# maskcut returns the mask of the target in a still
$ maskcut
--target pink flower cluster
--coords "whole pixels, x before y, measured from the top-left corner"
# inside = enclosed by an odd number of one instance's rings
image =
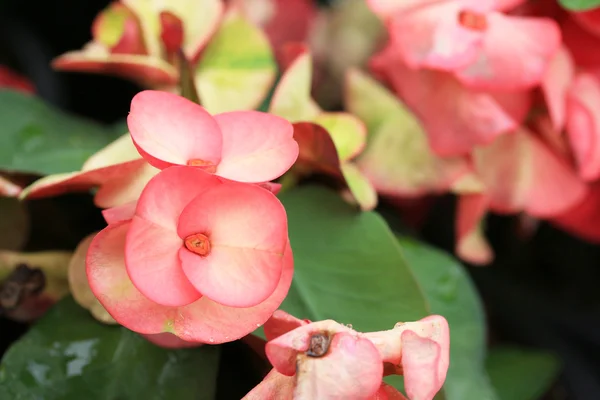
[[[325,399],[380,400],[407,399],[397,390],[381,381],[384,376],[394,374],[404,375],[405,389],[409,400],[431,400],[443,385],[449,363],[449,329],[447,321],[441,316],[433,315],[416,322],[400,323],[388,331],[360,333],[349,327],[330,320],[315,322],[300,320],[282,311],[276,311],[263,327],[267,338],[266,355],[274,368],[257,387],[245,396],[243,400],[288,399]]]
[[[144,158],[85,171],[55,182],[32,189],[32,194],[72,189],[73,178],[83,185],[101,184],[97,195],[115,207],[103,211],[108,226],[94,238],[87,254],[87,275],[92,292],[115,320],[131,330],[147,335],[167,332],[189,342],[218,343],[235,340],[250,333],[265,322],[283,301],[290,286],[293,272],[293,259],[287,233],[287,218],[283,206],[271,191],[277,185],[264,183],[281,175],[295,162],[298,152],[291,124],[278,117],[254,111],[224,113],[212,116],[200,106],[174,94],[145,90],[134,97],[128,121],[132,142]],[[139,169],[130,168],[131,163],[154,166],[153,173],[139,185]],[[125,197],[120,193],[122,188],[128,193]]]
[[[469,164],[469,170],[452,182],[447,182],[445,189],[459,195],[456,230],[458,255],[474,263],[488,263],[494,256],[482,235],[481,222],[488,211],[505,214],[524,213],[530,217],[549,220],[589,239],[600,240],[600,233],[595,222],[600,216],[592,205],[600,201],[597,181],[600,176],[600,85],[600,59],[593,50],[600,44],[599,10],[570,14],[553,1],[497,0],[368,0],[369,5],[385,24],[389,35],[388,45],[371,59],[370,70],[390,86],[419,119],[427,135],[430,147],[439,159],[461,157]]]

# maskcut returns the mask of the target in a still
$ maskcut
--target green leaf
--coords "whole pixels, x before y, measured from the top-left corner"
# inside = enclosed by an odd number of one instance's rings
[[[445,316],[449,321],[451,332],[451,365],[443,392],[437,397],[449,400],[492,400],[497,399],[484,371],[485,331],[483,313],[478,297],[462,266],[448,255],[425,245],[406,239],[397,239],[382,218],[376,212],[359,212],[344,202],[332,191],[314,187],[298,187],[280,196],[288,214],[290,238],[295,260],[295,274],[291,289],[281,308],[299,318],[315,320],[334,319],[341,323],[350,324],[359,331],[374,331],[391,329],[396,322],[414,321],[434,313]]]
[[[559,3],[565,8],[569,10],[582,11],[591,9],[600,6],[600,0],[559,0]]]
[[[281,198],[288,214],[289,236],[294,254],[295,274],[291,289],[281,308],[299,318],[314,320],[334,319],[341,323],[350,324],[359,331],[375,331],[391,329],[399,321],[417,320],[428,314],[426,301],[423,293],[402,255],[398,242],[381,217],[375,212],[358,212],[332,191],[323,188],[302,186],[284,193]]]
[[[451,342],[450,366],[443,390],[446,400],[477,400],[498,399],[485,372],[484,363],[486,344],[486,334],[484,314],[477,292],[461,264],[449,255],[432,247],[408,238],[399,238],[407,262],[427,297],[429,313],[442,315],[449,321]]]
[[[0,170],[18,171],[43,175],[75,171],[80,169],[86,159],[124,133],[81,118],[69,115],[45,103],[39,98],[7,90],[0,90]]]
[[[537,351],[507,347],[492,348],[486,362],[488,372],[494,386],[501,400],[537,400],[545,393],[556,378],[560,370],[560,366],[556,357],[551,354]]]
[[[263,32],[235,11],[230,11],[204,51],[196,70],[195,80],[202,105],[212,113],[217,113],[236,110],[248,110],[257,108],[265,98],[275,79],[277,70],[276,63],[268,39]]]
[[[72,298],[68,297],[53,308],[17,342],[6,353],[0,365],[0,399],[89,400],[162,399],[201,399],[212,400],[215,394],[219,355],[219,348],[211,346],[180,350],[165,350],[150,343],[137,334],[120,327],[103,325],[95,321],[88,312],[75,304]]]

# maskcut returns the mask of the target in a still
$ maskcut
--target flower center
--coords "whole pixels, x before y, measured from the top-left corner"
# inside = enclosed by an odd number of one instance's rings
[[[460,24],[466,28],[478,31],[482,31],[486,30],[487,26],[487,22],[486,18],[484,14],[464,10],[459,13],[458,18]]]
[[[197,167],[208,173],[215,173],[216,171],[216,167],[217,167],[214,163],[200,159],[192,159],[187,162],[188,167],[189,166]]]
[[[327,352],[329,348],[331,341],[331,337],[326,333],[317,333],[312,335],[310,339],[310,344],[306,354],[311,357],[320,357],[324,356]]]
[[[201,256],[207,256],[210,252],[211,249],[210,242],[207,236],[197,233],[199,234],[195,234],[187,236],[184,241],[186,248],[190,251]]]

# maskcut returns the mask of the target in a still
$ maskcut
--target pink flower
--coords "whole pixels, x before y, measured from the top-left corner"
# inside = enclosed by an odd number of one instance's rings
[[[560,45],[561,37],[558,25],[551,19],[508,16],[496,11],[513,7],[523,1],[467,0],[415,0],[408,2],[381,0],[370,0],[371,8],[388,22],[391,44],[395,48],[403,62],[410,68],[430,68],[453,72],[459,81],[472,88],[514,90],[531,88],[540,82],[552,57]]]
[[[587,181],[592,181],[600,177],[600,120],[598,110],[600,106],[600,77],[596,74],[576,69],[570,52],[564,47],[554,59],[542,86],[548,109],[554,125],[554,137],[560,137],[564,127],[566,131],[566,137],[580,177]]]
[[[175,166],[163,170],[148,183],[135,207],[128,205],[121,207],[135,213],[128,219],[125,211],[119,214],[118,222],[111,224],[97,235],[91,245],[87,259],[87,273],[91,289],[100,302],[117,322],[132,330],[143,334],[172,333],[185,341],[211,343],[227,342],[244,336],[266,321],[283,300],[290,286],[293,268],[293,260],[287,237],[287,222],[284,208],[271,192],[255,185],[233,182],[191,167]]]
[[[398,372],[404,374],[408,398],[412,400],[431,400],[440,389],[444,381],[449,362],[449,331],[447,321],[441,316],[430,316],[419,321],[396,325],[393,330],[370,333],[359,333],[348,327],[331,320],[310,323],[296,318],[282,311],[276,311],[264,326],[267,339],[266,353],[274,368],[257,387],[244,398],[246,400],[288,398],[300,399],[331,398],[380,400],[387,399],[405,399],[400,392],[382,383],[385,362],[386,374]]]
[[[457,205],[455,234],[456,232],[456,241],[455,252],[461,259],[477,265],[485,265],[491,263],[494,257],[493,251],[485,238],[482,228],[482,222],[486,215],[489,208],[489,197],[484,194],[474,193],[476,194],[466,194],[459,197]]]
[[[293,137],[293,126],[282,118],[264,113],[253,111],[238,111],[219,114],[212,116],[200,106],[182,97],[170,93],[155,91],[144,91],[133,97],[130,114],[127,121],[133,141],[144,158],[152,165],[160,169],[173,165],[185,165],[194,166],[226,178],[242,182],[258,183],[272,180],[280,176],[290,168],[298,156],[298,146]]]
[[[404,65],[394,47],[389,47],[374,57],[371,64],[374,73],[390,83],[393,89],[421,121],[429,138],[429,142],[434,152],[443,156],[461,155],[470,152],[474,146],[488,144],[500,135],[508,133],[517,128],[524,119],[529,109],[531,100],[529,92],[489,92],[470,89],[463,85],[448,73],[428,70],[413,70]]]
[[[586,195],[586,186],[577,176],[567,161],[557,155],[542,141],[528,130],[522,128],[512,134],[502,136],[490,145],[476,150],[474,154],[475,172],[485,187],[484,191],[490,198],[490,209],[502,213],[514,213],[523,211],[533,216],[543,218],[561,213],[581,201]]]
[[[549,222],[572,234],[594,243],[600,243],[600,181],[596,181],[590,185],[589,191],[586,197],[581,201],[562,213],[551,218]]]

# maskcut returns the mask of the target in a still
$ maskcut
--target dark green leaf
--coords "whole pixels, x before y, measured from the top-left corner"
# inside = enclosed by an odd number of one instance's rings
[[[496,399],[497,397],[484,370],[484,362],[486,342],[486,333],[484,316],[478,295],[462,265],[449,255],[428,245],[406,238],[399,238],[403,251],[410,267],[426,295],[430,313],[443,315],[449,321],[451,337],[451,359],[444,390],[445,397],[449,400],[477,400]]]
[[[7,90],[0,90],[0,170],[18,171],[38,174],[42,175],[79,170],[86,159],[94,153],[124,133],[119,130],[66,114],[35,97]]]
[[[295,260],[295,277],[289,293],[281,308],[300,318],[319,320],[330,318],[351,325],[359,331],[373,331],[391,329],[396,322],[416,320],[433,313],[444,315],[450,323],[452,335],[451,366],[444,390],[437,398],[452,400],[491,400],[497,398],[483,370],[485,328],[482,309],[477,295],[462,266],[449,256],[428,246],[406,239],[398,241],[383,219],[375,212],[360,212],[343,202],[336,193],[320,188],[300,187],[285,193],[280,197],[287,210],[289,221],[289,233]]]
[[[428,314],[425,296],[403,257],[398,242],[381,217],[375,212],[358,212],[346,203],[334,192],[318,187],[299,187],[283,194],[281,198],[288,215],[290,240],[294,254],[295,268],[294,280],[289,293],[281,308],[299,318],[314,320],[334,319],[341,323],[350,324],[359,331],[374,331],[391,329],[396,322],[420,319]]]
[[[508,347],[492,348],[486,362],[488,372],[494,386],[501,400],[537,400],[545,393],[556,378],[560,370],[560,366],[557,358],[550,354],[542,352]]]
[[[559,0],[560,4],[565,8],[569,10],[574,10],[581,11],[591,9],[600,6],[600,0]]]
[[[214,399],[219,357],[219,348],[210,346],[181,350],[166,350],[153,345],[138,335],[121,327],[100,325],[68,296],[51,310],[17,342],[6,353],[0,365],[0,399],[80,400],[191,399]]]

